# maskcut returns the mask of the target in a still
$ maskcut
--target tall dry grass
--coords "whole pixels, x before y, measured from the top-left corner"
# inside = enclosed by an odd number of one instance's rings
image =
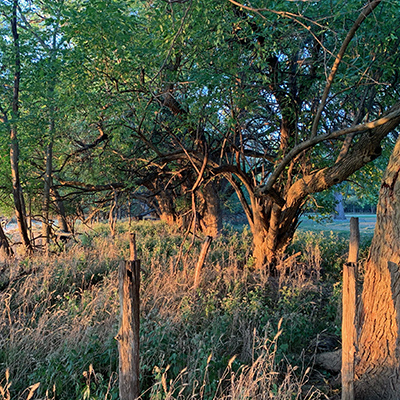
[[[181,234],[160,223],[141,222],[134,225],[138,240],[138,252],[142,261],[141,316],[141,379],[144,399],[190,399],[308,399],[325,398],[322,393],[308,382],[312,370],[291,366],[304,346],[302,335],[309,336],[310,317],[316,321],[312,329],[322,329],[332,321],[319,321],[318,312],[324,312],[324,302],[313,277],[297,272],[302,277],[294,281],[295,258],[282,262],[282,270],[289,271],[280,282],[272,282],[267,274],[252,269],[250,232],[230,230],[214,241],[204,269],[199,289],[193,290],[193,274],[202,241],[189,238],[185,242]],[[119,263],[128,257],[128,224],[118,224],[114,240],[109,237],[108,226],[99,224],[90,228],[82,227],[77,243],[69,244],[65,251],[45,257],[37,255],[29,259],[19,259],[9,263],[0,276],[0,399],[118,399],[117,365],[118,357],[115,336],[117,332],[119,307],[117,272]]]
[[[232,368],[237,356],[233,356],[228,362],[227,366],[218,382],[215,391],[208,398],[215,400],[266,400],[329,399],[326,395],[317,388],[308,384],[311,368],[298,372],[298,367],[293,367],[288,364],[283,372],[277,361],[278,339],[283,331],[279,330],[272,340],[264,339],[264,343],[258,348],[259,356],[248,365],[243,365],[236,370]],[[161,398],[170,400],[187,399],[203,399],[208,381],[208,370],[212,357],[212,353],[207,360],[207,366],[202,380],[190,383],[186,378],[187,369],[182,370],[176,378],[168,380],[168,368],[160,375],[160,379],[151,389],[150,398]],[[184,394],[190,388],[190,396]],[[282,325],[280,320],[278,328]]]

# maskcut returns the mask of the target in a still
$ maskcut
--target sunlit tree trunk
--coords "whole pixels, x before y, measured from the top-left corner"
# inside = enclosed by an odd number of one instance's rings
[[[283,255],[287,247],[291,241],[298,224],[298,220],[301,210],[301,206],[297,209],[295,213],[289,213],[284,210],[277,204],[271,201],[267,201],[263,204],[258,199],[257,202],[252,208],[253,212],[253,221],[251,225],[254,246],[253,255],[255,259],[255,264],[257,268],[262,268],[267,267],[271,272],[275,271],[276,264]]]
[[[202,205],[200,215],[201,219],[200,222],[201,228],[204,234],[208,236],[214,237],[218,236],[221,232],[222,228],[222,218],[219,195],[215,187],[213,182],[211,182],[199,189],[198,194],[203,204]]]
[[[359,319],[359,338],[356,373],[358,377],[355,387],[356,391],[356,398],[362,400],[392,400],[399,399],[400,393],[400,343],[399,339],[400,315],[400,184],[399,176],[400,170],[400,141],[397,141],[382,183],[377,211],[377,222],[368,260],[365,269],[365,275]]]
[[[160,220],[165,222],[169,225],[175,225],[177,218],[173,201],[173,195],[166,190],[161,190],[155,197],[157,201],[159,210],[159,214]]]

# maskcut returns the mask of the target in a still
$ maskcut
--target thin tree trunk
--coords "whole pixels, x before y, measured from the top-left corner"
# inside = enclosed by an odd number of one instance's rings
[[[2,226],[0,224],[0,251],[3,251],[6,258],[9,258],[13,256],[15,254],[14,253],[11,247],[5,234]]]
[[[114,239],[116,232],[116,215],[114,215],[114,211],[116,208],[117,207],[118,195],[115,191],[114,194],[114,200],[110,208],[109,215],[109,223],[111,235]]]
[[[57,211],[59,227],[61,231],[68,233],[70,232],[68,225],[66,214],[65,210],[64,203],[57,189],[53,186],[50,187],[54,199]]]
[[[334,195],[334,197],[336,201],[334,217],[334,219],[339,220],[346,220],[343,203],[343,195],[339,192],[335,192]]]
[[[356,374],[359,378],[355,383],[356,400],[394,400],[399,398],[400,388],[400,341],[399,337],[400,317],[400,184],[399,176],[400,156],[400,141],[398,140],[392,155],[381,186],[377,214],[377,221],[368,259],[366,263],[364,283],[359,316],[359,351],[357,357]]]
[[[53,51],[50,56],[50,79],[47,99],[49,103],[48,109],[49,113],[48,142],[46,147],[45,160],[44,188],[43,193],[42,215],[43,219],[42,234],[46,253],[50,243],[51,224],[49,219],[50,203],[50,195],[52,184],[53,162],[53,140],[55,132],[55,108],[54,103],[55,81],[55,77],[53,72],[55,52]],[[53,40],[53,50],[56,46],[56,37],[54,33]]]
[[[20,55],[19,38],[17,27],[17,16],[18,0],[13,0],[13,11],[11,23],[15,55],[15,68],[12,109],[13,119],[10,128],[10,137],[11,143],[10,152],[11,170],[13,190],[13,195],[17,222],[22,241],[27,251],[30,253],[34,250],[29,239],[26,221],[26,216],[24,210],[24,202],[22,188],[20,183],[19,170],[19,145],[17,135],[17,126],[16,121],[19,111],[19,90],[21,67]]]
[[[29,238],[31,242],[33,247],[35,247],[33,230],[32,221],[32,203],[31,196],[29,196],[28,199],[28,209],[27,222],[27,226]]]
[[[194,289],[197,289],[200,283],[201,279],[201,274],[204,263],[209,249],[213,238],[211,236],[207,236],[200,253],[198,261],[196,265],[195,271],[194,284]]]
[[[50,242],[50,223],[49,219],[50,197],[50,192],[52,184],[52,168],[53,148],[53,144],[51,140],[46,149],[46,167],[44,179],[44,187],[43,198],[42,213],[43,221],[42,230],[42,234],[46,252],[48,251],[48,247]],[[52,119],[50,128],[51,136],[54,129],[54,122]]]

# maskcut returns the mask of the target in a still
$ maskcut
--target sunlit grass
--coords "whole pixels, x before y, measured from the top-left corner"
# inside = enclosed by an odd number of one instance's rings
[[[332,283],[324,281],[327,268],[333,275],[338,260],[345,252],[345,240],[340,248],[335,234],[322,241],[315,236],[299,233],[290,252],[299,254],[280,263],[281,278],[273,281],[264,271],[254,271],[251,255],[251,234],[246,227],[240,233],[226,226],[225,234],[214,240],[204,268],[200,288],[193,290],[194,269],[203,239],[189,237],[185,240],[180,232],[159,222],[137,222],[132,228],[137,234],[138,255],[142,264],[141,309],[141,382],[144,398],[197,398],[201,399],[254,398],[265,399],[324,398],[321,392],[308,383],[312,370],[306,371],[313,359],[301,353],[319,332],[326,330],[336,331],[337,298],[332,295]],[[107,223],[91,227],[79,226],[77,241],[68,244],[63,252],[44,257],[40,255],[11,262],[1,274],[0,312],[0,399],[27,397],[31,391],[34,399],[118,399],[118,356],[115,336],[117,332],[119,307],[117,272],[119,263],[128,257],[129,248],[128,223],[118,224],[116,239],[110,239]],[[32,385],[40,382],[33,392]]]

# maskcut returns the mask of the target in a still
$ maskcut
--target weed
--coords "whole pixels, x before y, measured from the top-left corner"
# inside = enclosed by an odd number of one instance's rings
[[[142,221],[134,224],[137,241],[138,255],[142,262],[141,307],[141,385],[144,399],[181,399],[185,398],[214,399],[277,399],[324,398],[321,393],[306,382],[310,372],[296,365],[304,348],[323,330],[337,331],[337,301],[341,286],[333,286],[333,278],[337,277],[342,255],[346,253],[346,241],[331,235],[323,237],[307,234],[297,236],[291,250],[302,255],[282,260],[280,281],[275,283],[263,271],[254,271],[250,245],[251,239],[249,230],[245,228],[240,232],[226,226],[224,235],[214,240],[203,270],[202,286],[193,291],[194,269],[202,243],[201,239],[183,241],[182,234],[162,223]],[[79,399],[118,399],[117,373],[118,369],[117,343],[114,338],[118,330],[119,307],[117,271],[120,261],[129,257],[128,223],[120,223],[114,240],[109,238],[107,224],[97,224],[90,228],[80,227],[80,242],[69,246],[57,255],[16,260],[2,274],[3,289],[0,293],[0,372],[0,399],[26,398],[32,392],[32,398],[68,400]]]

